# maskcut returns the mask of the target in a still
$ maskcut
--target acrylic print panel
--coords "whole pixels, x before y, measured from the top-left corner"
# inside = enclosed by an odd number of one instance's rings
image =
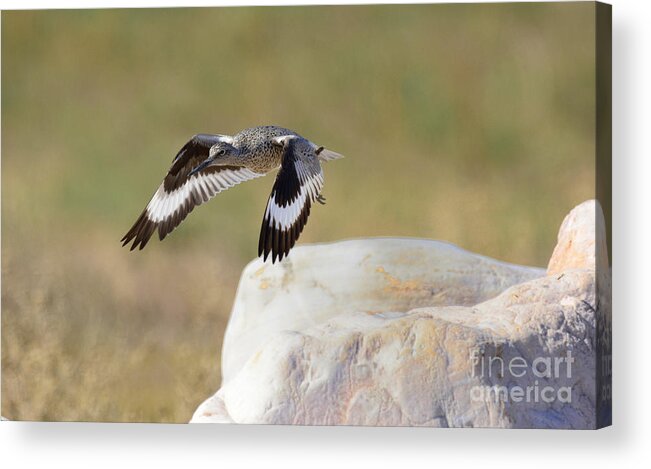
[[[282,424],[529,428],[597,428],[610,422],[610,184],[610,8],[604,4],[542,3],[15,11],[2,12],[2,416],[10,420],[127,422],[218,422]]]

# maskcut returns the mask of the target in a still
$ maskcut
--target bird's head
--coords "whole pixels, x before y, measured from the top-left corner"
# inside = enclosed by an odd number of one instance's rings
[[[234,146],[231,143],[224,141],[217,143],[210,148],[209,155],[209,159],[211,159],[214,165],[226,165],[236,163],[239,156],[239,149]]]
[[[231,143],[226,141],[222,141],[217,143],[210,148],[208,158],[190,172],[190,176],[208,167],[216,166],[239,165],[240,150]]]

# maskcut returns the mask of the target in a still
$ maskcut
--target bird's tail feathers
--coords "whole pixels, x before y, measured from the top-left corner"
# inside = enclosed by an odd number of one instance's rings
[[[344,156],[340,154],[330,150],[324,148],[323,150],[318,153],[319,158],[324,161],[330,161],[338,159],[344,158]]]

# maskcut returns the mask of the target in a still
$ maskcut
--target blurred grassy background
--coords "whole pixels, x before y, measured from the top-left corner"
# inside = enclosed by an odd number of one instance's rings
[[[445,239],[473,251],[515,263],[544,266],[554,246],[556,233],[565,214],[575,205],[594,196],[594,7],[591,3],[571,4],[444,5],[2,12],[2,414],[10,419],[184,422],[219,385],[221,339],[242,267],[256,255],[259,226],[273,176],[249,182],[199,208],[163,244],[153,240],[144,252],[130,253],[117,242],[131,225],[166,172],[174,154],[196,132],[230,133],[262,123],[291,127],[316,142],[348,156],[326,167],[326,207],[317,207],[300,241],[304,243],[370,236],[407,236]]]

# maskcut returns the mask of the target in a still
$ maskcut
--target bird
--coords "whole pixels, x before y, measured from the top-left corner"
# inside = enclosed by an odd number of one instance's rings
[[[121,240],[123,247],[132,242],[130,250],[144,248],[156,230],[161,241],[181,223],[195,207],[208,201],[218,194],[240,183],[264,176],[274,170],[278,170],[264,213],[258,244],[258,254],[265,262],[270,254],[272,263],[285,258],[294,246],[307,222],[313,202],[326,203],[321,193],[325,178],[320,162],[340,159],[343,155],[319,146],[295,132],[282,127],[267,125],[244,129],[233,136],[218,134],[195,134],[177,153],[167,174],[134,224]]]

